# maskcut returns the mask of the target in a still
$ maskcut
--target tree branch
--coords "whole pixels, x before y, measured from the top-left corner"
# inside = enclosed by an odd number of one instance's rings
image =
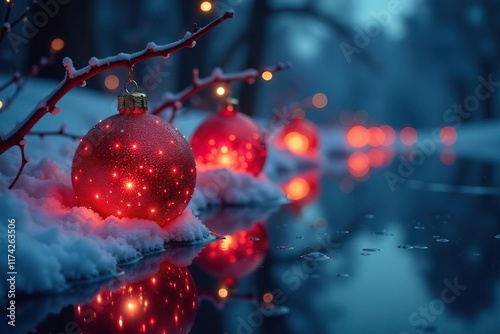
[[[51,51],[48,57],[41,57],[37,64],[34,64],[27,70],[22,74],[16,71],[12,76],[12,78],[0,86],[0,92],[6,89],[13,84],[15,84],[16,88],[13,94],[8,98],[7,98],[2,110],[3,111],[7,110],[11,104],[24,87],[24,85],[29,77],[36,76],[43,69],[54,62],[57,51]]]
[[[56,136],[65,137],[73,140],[77,140],[82,138],[82,136],[74,134],[68,133],[66,131],[66,126],[62,125],[60,129],[57,131],[31,131],[26,135],[30,135],[39,136],[40,138],[44,138],[46,136]]]
[[[177,94],[168,93],[164,95],[164,98],[160,105],[159,105],[153,109],[152,114],[157,115],[170,108],[173,110],[169,120],[171,123],[175,117],[176,111],[181,108],[183,103],[199,92],[216,83],[246,82],[251,83],[264,72],[267,71],[274,73],[287,69],[291,67],[290,63],[280,63],[273,67],[260,69],[262,70],[248,69],[240,72],[230,73],[223,73],[221,69],[218,68],[214,69],[210,75],[204,78],[200,79],[197,69],[193,70],[193,75],[192,84],[185,88]]]
[[[33,0],[33,1],[30,5],[26,7],[25,11],[15,20],[11,23],[9,23],[10,13],[11,15],[11,10],[14,5],[14,0],[6,0],[7,4],[7,9],[4,21],[4,23],[0,32],[0,44],[1,44],[5,36],[18,24],[25,21],[29,13],[34,7],[38,2],[40,0]]]
[[[0,155],[15,146],[19,146],[25,136],[42,117],[51,112],[55,113],[56,103],[67,93],[76,86],[84,84],[85,81],[103,72],[113,68],[122,67],[130,68],[136,64],[151,58],[160,57],[167,57],[172,53],[188,47],[194,47],[196,40],[203,36],[224,21],[234,16],[234,11],[228,11],[220,17],[193,33],[187,32],[183,38],[176,42],[167,45],[159,46],[152,42],[148,43],[147,47],[143,50],[132,54],[121,53],[115,56],[103,59],[99,59],[92,57],[89,61],[89,65],[76,71],[70,58],[64,58],[63,62],[66,72],[66,76],[60,83],[55,90],[38,103],[37,107],[17,126],[9,133],[5,139],[0,138]]]

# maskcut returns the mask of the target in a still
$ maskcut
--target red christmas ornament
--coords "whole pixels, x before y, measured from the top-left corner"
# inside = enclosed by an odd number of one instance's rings
[[[252,174],[256,176],[260,173],[264,165],[267,153],[266,146],[261,133],[258,127],[252,119],[236,110],[235,105],[237,101],[233,99],[229,99],[227,104],[216,114],[209,117],[197,128],[192,137],[191,142],[191,147],[197,164],[205,166],[209,168],[219,168],[224,167],[238,171],[244,171]]]
[[[189,145],[183,136],[168,122],[156,116],[147,113],[147,105],[145,93],[128,93],[118,96],[118,108],[120,113],[103,120],[92,128],[81,141],[76,151],[72,166],[72,184],[78,201],[81,205],[86,206],[97,212],[102,216],[132,217],[153,220],[162,226],[183,212],[192,196],[196,180],[196,166]]]
[[[302,117],[296,117],[291,122],[284,126],[279,135],[279,139],[283,145],[291,151],[299,155],[309,156],[313,156],[317,155],[319,143],[318,128],[311,122]]]
[[[257,269],[262,263],[269,244],[265,224],[261,223],[257,223],[251,229],[239,231],[230,235],[226,235],[224,239],[213,242],[207,245],[194,261],[206,272],[213,276],[226,281],[234,281],[251,273]]]
[[[194,323],[197,306],[197,290],[190,272],[185,268],[178,267],[168,263],[164,262],[160,265],[160,270],[154,275],[144,280],[135,283],[125,284],[115,291],[104,288],[88,303],[74,306],[74,316],[81,334],[106,333],[128,333],[132,334],[143,333],[188,333]]]

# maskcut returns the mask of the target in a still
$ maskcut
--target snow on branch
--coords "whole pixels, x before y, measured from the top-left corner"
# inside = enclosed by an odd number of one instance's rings
[[[193,73],[192,84],[175,94],[167,93],[164,95],[163,100],[151,113],[157,115],[168,109],[172,109],[172,113],[169,120],[171,123],[175,117],[176,111],[181,108],[183,103],[199,92],[216,83],[246,82],[251,84],[264,72],[269,72],[273,73],[285,70],[291,67],[290,63],[280,63],[275,66],[259,70],[253,69],[248,69],[240,72],[230,73],[225,73],[219,68],[215,68],[209,76],[200,79],[198,70],[194,68]]]
[[[203,36],[224,21],[234,16],[234,11],[229,10],[221,16],[205,26],[201,28],[196,27],[193,33],[187,33],[182,39],[170,44],[159,46],[150,42],[144,50],[131,54],[121,53],[115,56],[102,59],[91,58],[91,63],[87,66],[81,69],[75,70],[69,57],[64,59],[64,65],[66,72],[66,76],[52,92],[38,103],[31,113],[4,138],[0,138],[0,155],[15,146],[24,147],[24,145],[20,145],[26,135],[40,119],[55,108],[58,101],[73,88],[81,85],[87,80],[103,72],[113,68],[122,67],[126,67],[131,68],[136,64],[151,58],[160,57],[167,57],[172,53],[180,50],[186,48],[194,47],[196,40]],[[27,159],[23,158],[19,174],[27,163]],[[18,176],[9,187],[10,190],[16,183]]]

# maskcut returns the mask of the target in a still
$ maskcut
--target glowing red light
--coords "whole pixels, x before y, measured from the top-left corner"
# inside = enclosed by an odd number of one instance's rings
[[[232,105],[227,105],[217,113],[207,118],[196,130],[191,140],[191,147],[195,157],[197,164],[202,165],[208,168],[219,168],[224,167],[238,171],[245,171],[257,176],[263,168],[267,153],[265,142],[261,139],[260,130],[251,118],[236,111]]]
[[[417,132],[414,128],[410,127],[404,127],[400,132],[400,139],[403,144],[407,146],[410,146],[416,143],[418,137]]]
[[[457,139],[457,133],[455,128],[450,126],[446,126],[441,129],[440,134],[440,138],[441,142],[445,145],[451,146],[451,145],[455,144],[455,143]]]
[[[283,127],[279,136],[281,143],[291,151],[299,155],[305,155],[314,156],[317,154],[319,143],[318,129],[313,123],[304,118],[297,117]]]
[[[385,132],[380,128],[376,127],[372,127],[368,129],[369,135],[369,137],[368,144],[375,147],[383,145],[385,141]]]
[[[379,149],[370,149],[367,154],[369,162],[369,165],[376,168],[383,166],[386,159],[386,156],[383,150]]]
[[[359,125],[352,127],[347,133],[346,137],[348,144],[354,147],[359,148],[363,147],[367,145],[369,140],[369,134],[368,130],[364,127]]]
[[[195,260],[198,265],[205,271],[211,275],[221,279],[230,278],[240,278],[245,276],[256,270],[262,263],[264,259],[265,253],[268,248],[268,239],[266,229],[264,224],[255,224],[250,230],[241,230],[230,235],[225,236],[225,239],[209,243],[202,251]]]
[[[451,165],[455,163],[456,159],[456,154],[454,150],[452,149],[445,149],[440,152],[440,159],[443,164],[447,165]]]
[[[369,170],[369,164],[370,162],[368,157],[365,153],[359,152],[354,152],[349,156],[347,161],[349,172],[354,176],[359,178],[363,177],[368,174]]]
[[[394,129],[390,126],[388,125],[384,125],[379,128],[384,132],[384,142],[381,144],[384,146],[389,146],[393,145],[396,139],[396,133]]]
[[[72,168],[72,182],[79,204],[90,208],[104,217],[114,215],[141,218],[155,221],[160,225],[164,225],[183,212],[192,195],[196,180],[196,174],[189,171],[195,170],[195,162],[189,145],[183,137],[171,124],[156,116],[145,113],[132,115],[124,114],[114,115],[94,126],[81,141],[74,156]],[[156,211],[152,213],[148,208],[155,207]],[[185,189],[191,189],[190,194],[185,194]],[[171,169],[178,170],[174,176]],[[164,189],[175,190],[164,193]],[[166,153],[158,156],[158,152]],[[169,207],[164,203],[172,203]]]

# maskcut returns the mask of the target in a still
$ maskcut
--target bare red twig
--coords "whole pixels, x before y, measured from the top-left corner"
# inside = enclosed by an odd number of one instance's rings
[[[29,77],[36,76],[43,69],[54,62],[55,60],[56,51],[51,51],[48,57],[43,57],[39,60],[37,64],[34,64],[22,74],[15,72],[10,80],[9,80],[0,86],[0,92],[1,92],[13,84],[15,84],[16,88],[13,94],[8,98],[6,100],[2,109],[3,112],[8,109],[10,105],[21,91],[24,87],[26,81]]]
[[[8,188],[8,189],[12,189],[17,182],[23,171],[26,165],[29,161],[26,157],[25,152],[25,148],[26,142],[23,140],[16,145],[20,148],[21,154],[21,165],[16,176]]]
[[[31,131],[26,135],[30,135],[39,136],[40,138],[44,138],[46,136],[56,136],[65,137],[73,140],[77,140],[82,138],[82,136],[74,134],[68,133],[66,132],[66,128],[63,124],[60,129],[57,131]]]
[[[55,90],[38,103],[37,107],[14,129],[9,133],[5,139],[0,138],[0,155],[15,146],[19,146],[26,135],[40,119],[48,113],[52,112],[56,107],[56,103],[68,92],[75,87],[98,74],[113,68],[122,67],[130,68],[136,64],[149,59],[162,56],[166,57],[172,53],[188,47],[194,47],[196,40],[203,36],[224,21],[234,16],[234,11],[228,11],[220,17],[193,33],[187,33],[183,38],[176,42],[166,45],[158,46],[154,43],[148,43],[147,47],[143,50],[132,54],[121,53],[113,57],[103,59],[91,58],[88,66],[78,70],[74,69],[71,59],[65,58],[63,62],[66,72],[66,76],[60,83]],[[23,159],[22,169],[25,164]],[[16,183],[14,181],[10,188]],[[18,177],[14,180],[17,181]]]
[[[279,63],[278,65],[260,70],[248,69],[240,72],[230,73],[224,73],[219,69],[214,69],[210,75],[200,80],[198,70],[193,70],[193,77],[192,84],[187,87],[177,94],[166,94],[162,103],[155,107],[151,113],[157,115],[170,108],[173,110],[169,120],[171,122],[174,120],[177,110],[181,108],[183,103],[196,94],[210,86],[216,83],[221,83],[244,82],[253,83],[263,72],[268,71],[272,73],[278,72],[290,68],[290,63]]]

